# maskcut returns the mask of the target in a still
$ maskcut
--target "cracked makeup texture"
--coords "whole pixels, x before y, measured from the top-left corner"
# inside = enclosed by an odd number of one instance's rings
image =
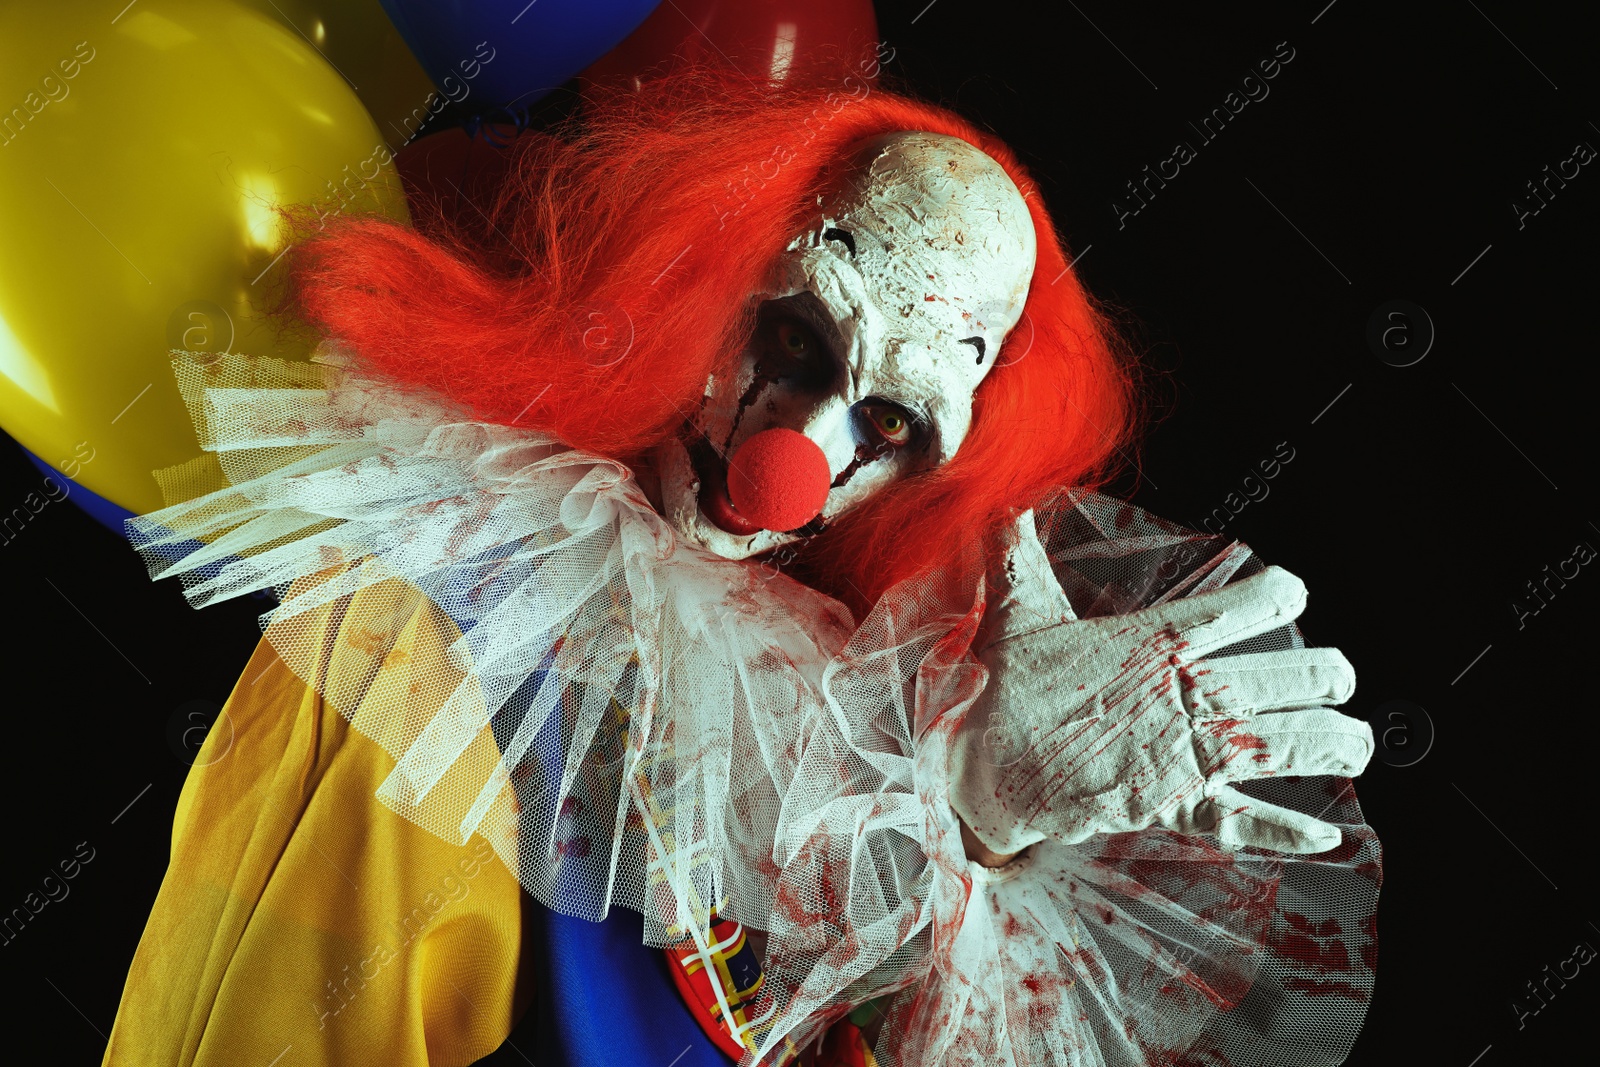
[[[727,559],[744,559],[812,535],[886,485],[909,473],[946,462],[955,455],[970,426],[973,392],[991,370],[1005,337],[1021,318],[1034,267],[1036,243],[1028,206],[1001,166],[964,140],[930,133],[899,133],[859,145],[849,176],[835,192],[820,195],[812,224],[793,238],[776,264],[768,290],[754,295],[759,321],[735,374],[709,380],[701,407],[679,438],[662,445],[656,455],[663,512],[683,539]],[[795,531],[763,530],[741,518],[727,500],[727,461],[751,436],[776,427],[804,433],[827,457],[831,486],[819,516]]]

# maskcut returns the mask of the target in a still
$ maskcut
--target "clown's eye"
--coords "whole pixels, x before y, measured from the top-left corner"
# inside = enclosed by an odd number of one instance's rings
[[[762,332],[766,341],[761,347],[760,363],[768,374],[806,386],[821,385],[832,375],[833,359],[812,328],[797,318],[786,316],[775,316],[765,321]]]
[[[777,331],[779,343],[787,353],[802,358],[812,350],[812,340],[807,329],[796,324],[786,322],[780,324]]]
[[[910,443],[914,433],[915,425],[909,413],[899,406],[885,402],[873,402],[862,405],[861,411],[876,433],[882,440],[893,446],[899,447]]]

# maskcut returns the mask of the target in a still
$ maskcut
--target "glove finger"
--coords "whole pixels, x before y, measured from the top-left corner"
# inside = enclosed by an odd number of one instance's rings
[[[1243,727],[1260,745],[1247,757],[1243,751],[1228,760],[1211,775],[1214,781],[1238,781],[1272,774],[1302,776],[1325,775],[1357,776],[1364,770],[1376,748],[1369,723],[1326,708],[1263,714],[1249,719]]]
[[[1315,854],[1334,848],[1342,842],[1342,833],[1338,827],[1306,814],[1250,797],[1226,784],[1198,804],[1195,813],[1197,823],[1215,833],[1223,847],[1234,851],[1247,846],[1295,854]]]
[[[1260,573],[1208,593],[1181,599],[1135,613],[1134,617],[1154,628],[1171,627],[1187,641],[1189,658],[1200,658],[1215,650],[1292,622],[1305,609],[1306,589],[1299,578],[1280,567],[1270,566]]]
[[[1237,655],[1205,660],[1192,675],[1197,685],[1185,690],[1186,706],[1198,718],[1329,706],[1346,702],[1354,692],[1355,672],[1343,653],[1333,648],[1307,648]]]

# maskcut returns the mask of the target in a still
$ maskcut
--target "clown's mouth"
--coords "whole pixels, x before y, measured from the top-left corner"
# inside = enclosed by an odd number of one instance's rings
[[[697,435],[688,446],[689,459],[700,485],[697,502],[700,513],[708,523],[724,532],[738,536],[751,536],[765,529],[740,515],[732,503],[727,490],[727,464],[704,435]]]

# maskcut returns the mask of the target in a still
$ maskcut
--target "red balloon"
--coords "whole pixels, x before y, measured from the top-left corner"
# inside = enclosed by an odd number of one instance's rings
[[[830,54],[871,80],[890,53],[879,41],[872,0],[675,0],[661,5],[631,34],[581,75],[589,83],[638,87],[645,79],[684,63],[730,63],[751,77],[781,81],[817,58]]]

